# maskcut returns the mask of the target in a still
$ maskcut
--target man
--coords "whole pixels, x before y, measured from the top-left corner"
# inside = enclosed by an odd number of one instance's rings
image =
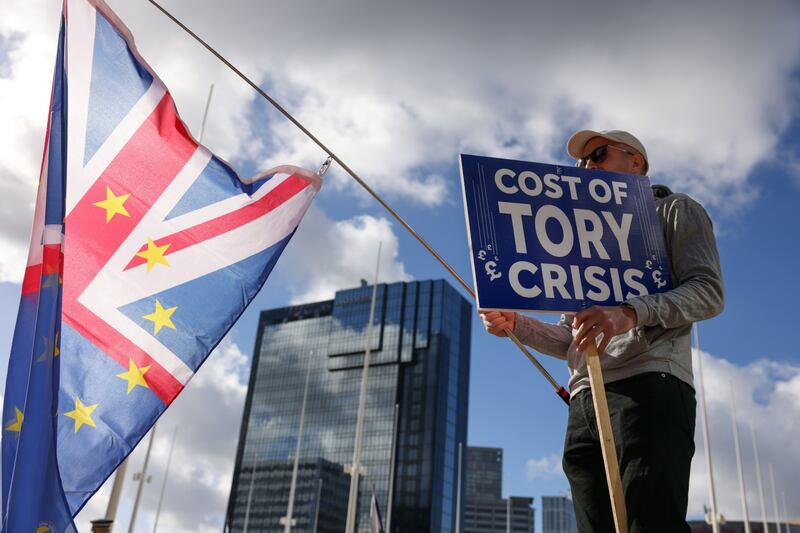
[[[690,465],[693,454],[696,405],[692,378],[691,323],[718,315],[723,309],[723,288],[718,254],[711,221],[702,206],[684,194],[674,194],[664,186],[653,186],[656,207],[670,260],[674,288],[668,292],[633,298],[618,306],[594,306],[571,316],[562,315],[558,325],[546,324],[528,316],[507,312],[487,312],[481,315],[489,332],[502,337],[507,327],[526,344],[541,352],[567,360],[571,398],[562,465],[570,483],[578,526],[581,532],[614,532],[613,519],[584,354],[589,344],[597,339],[626,504],[630,533],[690,531],[686,519]],[[581,131],[574,134],[567,143],[567,151],[583,167],[645,176],[649,166],[646,150],[640,141],[625,131]]]

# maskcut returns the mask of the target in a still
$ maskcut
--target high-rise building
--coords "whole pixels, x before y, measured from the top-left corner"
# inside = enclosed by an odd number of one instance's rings
[[[796,522],[767,522],[767,529],[765,532],[762,521],[751,521],[749,523],[751,533],[768,533],[772,532],[789,533],[800,533],[800,523]],[[727,520],[725,523],[720,525],[720,533],[745,533],[744,521],[733,521]],[[712,533],[713,529],[711,525],[702,520],[689,520],[688,524],[692,533]]]
[[[350,480],[342,466],[352,462],[361,380],[373,286],[338,291],[333,300],[264,311],[261,315],[225,525],[233,532],[247,531],[283,531],[279,517],[286,516],[295,450],[300,439],[299,461],[304,474],[298,476],[294,505],[292,531],[342,532]],[[378,284],[375,315],[369,340],[371,355],[360,461],[367,473],[361,477],[358,501],[359,531],[369,531],[369,508],[373,485],[386,524],[391,519],[391,532],[451,532],[455,525],[458,445],[466,441],[470,347],[471,305],[446,282],[440,280]],[[300,423],[306,379],[308,390],[302,433]],[[328,485],[337,487],[332,494],[325,491]]]
[[[466,498],[470,500],[479,499],[502,499],[502,475],[503,453],[501,448],[480,447],[468,446],[467,452]]]
[[[542,533],[577,533],[577,528],[574,510],[572,501],[567,496],[543,496],[541,499],[542,525]]]
[[[469,446],[467,450],[465,505],[462,533],[534,533],[534,519],[533,498],[512,496],[506,499],[502,498],[502,472],[503,456],[501,448],[475,447]]]

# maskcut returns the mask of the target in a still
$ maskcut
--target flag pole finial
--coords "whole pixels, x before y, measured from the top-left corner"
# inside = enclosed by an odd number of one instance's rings
[[[320,167],[317,173],[320,178],[322,178],[326,172],[327,172],[330,167],[333,160],[332,156],[329,155]]]

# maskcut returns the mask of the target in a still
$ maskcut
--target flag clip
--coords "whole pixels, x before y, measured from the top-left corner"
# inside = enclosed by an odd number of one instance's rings
[[[317,173],[320,178],[323,177],[329,168],[332,162],[332,156],[328,156],[327,158],[321,166]]]

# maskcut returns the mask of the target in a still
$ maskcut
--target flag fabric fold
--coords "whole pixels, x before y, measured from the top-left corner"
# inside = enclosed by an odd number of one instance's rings
[[[48,125],[28,262],[9,364],[2,419],[3,531],[73,531],[73,518],[177,396],[261,288],[321,186],[317,174],[297,166],[280,166],[247,181],[191,137],[176,111],[168,90],[137,52],[128,29],[101,0],[65,0]]]

